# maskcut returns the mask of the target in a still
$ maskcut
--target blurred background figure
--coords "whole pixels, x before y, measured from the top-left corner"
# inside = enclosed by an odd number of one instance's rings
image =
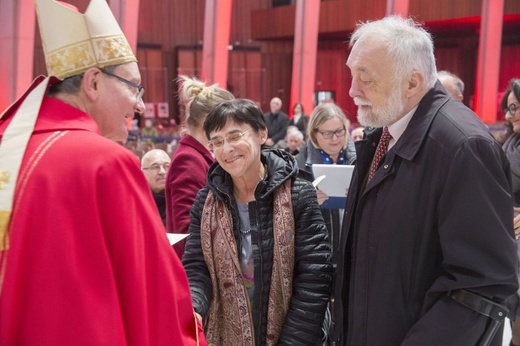
[[[502,147],[511,165],[511,172],[514,203],[514,230],[517,241],[517,245],[519,245],[520,231],[520,142],[520,89],[520,79],[514,79],[510,81],[508,89],[504,93],[501,103],[501,110],[502,108],[506,121],[511,125],[507,125],[512,129]],[[518,316],[512,325],[512,338],[511,345],[520,345],[520,316]],[[520,250],[518,254],[520,258]]]
[[[142,156],[141,164],[141,168],[151,189],[154,200],[164,225],[166,226],[166,213],[165,188],[165,180],[170,164],[171,160],[169,156],[165,151],[158,149],[153,149]]]
[[[451,97],[460,101],[463,101],[464,83],[459,77],[452,73],[447,71],[438,71],[438,78],[441,83],[446,90],[450,95]]]
[[[310,118],[310,117],[304,114],[303,106],[302,104],[298,102],[293,107],[293,117],[289,122],[289,126],[293,125],[294,127],[295,125],[304,136],[306,141],[307,137],[307,128]]]
[[[291,154],[291,155],[295,156],[299,153],[300,149],[304,144],[304,136],[302,132],[295,126],[289,126],[287,130],[287,133],[285,138],[286,146],[285,150]]]
[[[144,128],[141,129],[141,137],[143,137],[147,138],[151,140],[155,140],[158,135],[158,132],[154,125],[154,121],[150,119],[146,119],[144,122]]]
[[[353,129],[351,133],[351,137],[353,142],[356,142],[363,139],[364,135],[364,127],[357,127]]]
[[[280,98],[274,97],[270,103],[270,112],[264,114],[265,121],[268,129],[268,138],[265,144],[266,146],[270,147],[274,146],[277,142],[285,137],[289,121],[287,114],[281,110],[282,102]]]
[[[172,233],[188,233],[190,218],[189,214],[197,193],[206,183],[206,174],[210,165],[214,160],[208,149],[208,140],[203,130],[203,124],[207,115],[215,105],[225,100],[235,99],[230,92],[215,85],[208,86],[196,78],[180,75],[179,80],[179,100],[186,112],[186,130],[180,141],[172,159],[171,168],[168,172],[166,180],[166,202],[167,232]],[[181,259],[184,251],[185,240],[174,244],[174,248]]]
[[[349,137],[347,130],[351,124],[341,109],[335,103],[325,103],[315,107],[311,116],[308,128],[309,140],[304,151],[303,147],[295,158],[301,171],[301,176],[306,178],[311,181],[315,179],[312,173],[312,164],[327,164],[350,165],[354,164],[356,157],[356,153],[353,141]],[[322,214],[329,233],[333,254],[333,263],[335,263],[335,256],[339,242],[339,238],[342,220],[342,214],[340,209],[321,208]],[[318,189],[317,192],[319,205],[321,205],[329,198],[324,192]]]

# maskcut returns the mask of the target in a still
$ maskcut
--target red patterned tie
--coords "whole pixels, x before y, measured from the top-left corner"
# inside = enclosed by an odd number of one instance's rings
[[[383,127],[383,131],[377,148],[375,154],[369,173],[367,184],[373,178],[381,160],[386,153],[387,151],[389,142],[392,138],[392,137],[388,130],[387,126]]]

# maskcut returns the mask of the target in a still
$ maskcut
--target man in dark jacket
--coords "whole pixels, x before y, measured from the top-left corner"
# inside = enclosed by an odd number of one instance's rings
[[[270,112],[264,114],[264,118],[268,129],[268,138],[265,145],[271,147],[275,145],[281,139],[285,138],[289,122],[288,115],[281,110],[282,102],[280,98],[274,97],[270,103]]]
[[[437,80],[432,38],[427,32],[411,20],[393,16],[360,25],[353,34],[350,42],[352,49],[347,64],[352,74],[351,96],[358,107],[358,121],[366,127],[366,139],[356,142],[357,162],[346,206],[335,287],[335,306],[336,324],[333,337],[337,345],[476,345],[486,341],[486,333],[492,331],[493,320],[483,314],[482,308],[499,309],[518,290],[516,247],[513,235],[511,190],[509,165],[500,147],[472,111],[459,102],[452,100]],[[500,332],[490,337],[493,345],[499,345],[502,337]],[[388,146],[388,151],[380,150],[384,141]]]

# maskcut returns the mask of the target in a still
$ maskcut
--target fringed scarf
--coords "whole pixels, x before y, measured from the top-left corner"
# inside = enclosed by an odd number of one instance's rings
[[[254,345],[255,341],[252,314],[249,299],[242,275],[237,246],[233,232],[233,223],[231,214],[225,203],[217,199],[210,190],[207,197],[203,211],[201,229],[201,244],[205,260],[212,280],[213,294],[208,314],[206,338],[209,345]],[[294,260],[294,220],[291,197],[291,181],[289,180],[274,191],[273,212],[273,235],[274,239],[273,264],[268,307],[266,345],[277,345],[279,340],[289,307],[292,294],[292,287]]]

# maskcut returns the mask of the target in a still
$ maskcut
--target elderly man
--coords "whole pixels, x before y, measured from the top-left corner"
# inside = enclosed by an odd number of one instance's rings
[[[144,110],[142,96],[144,91],[135,57],[105,0],[92,0],[84,15],[53,0],[35,0],[49,77],[37,79],[22,98],[3,113],[0,122],[0,172],[2,177],[0,195],[0,338],[2,345],[191,345],[206,344],[194,315],[187,279],[181,263],[171,249],[135,156],[116,142],[126,140],[126,118]]]
[[[268,130],[268,138],[264,145],[269,146],[273,146],[280,140],[284,139],[286,134],[289,121],[288,115],[281,110],[282,102],[280,98],[274,97],[270,103],[270,111],[264,115]]]
[[[165,181],[167,172],[170,165],[171,159],[165,151],[160,149],[154,149],[147,152],[141,159],[141,168],[149,185],[158,210],[164,225],[166,226],[166,211],[165,188]]]
[[[352,141],[356,142],[362,140],[364,135],[364,127],[357,127],[353,129],[351,133],[351,137]]]
[[[454,74],[447,71],[438,71],[438,78],[441,83],[446,90],[451,96],[453,98],[460,101],[463,101],[464,84],[460,78]]]
[[[358,107],[358,121],[365,127],[366,139],[356,143],[357,159],[346,205],[335,286],[335,318],[334,343],[342,345],[476,345],[501,344],[501,333],[494,333],[508,310],[502,305],[518,290],[516,244],[513,234],[510,171],[506,157],[485,126],[470,109],[450,97],[437,79],[431,35],[410,19],[391,16],[377,21],[360,24],[351,37],[351,51],[346,64],[353,75],[349,93]]]

